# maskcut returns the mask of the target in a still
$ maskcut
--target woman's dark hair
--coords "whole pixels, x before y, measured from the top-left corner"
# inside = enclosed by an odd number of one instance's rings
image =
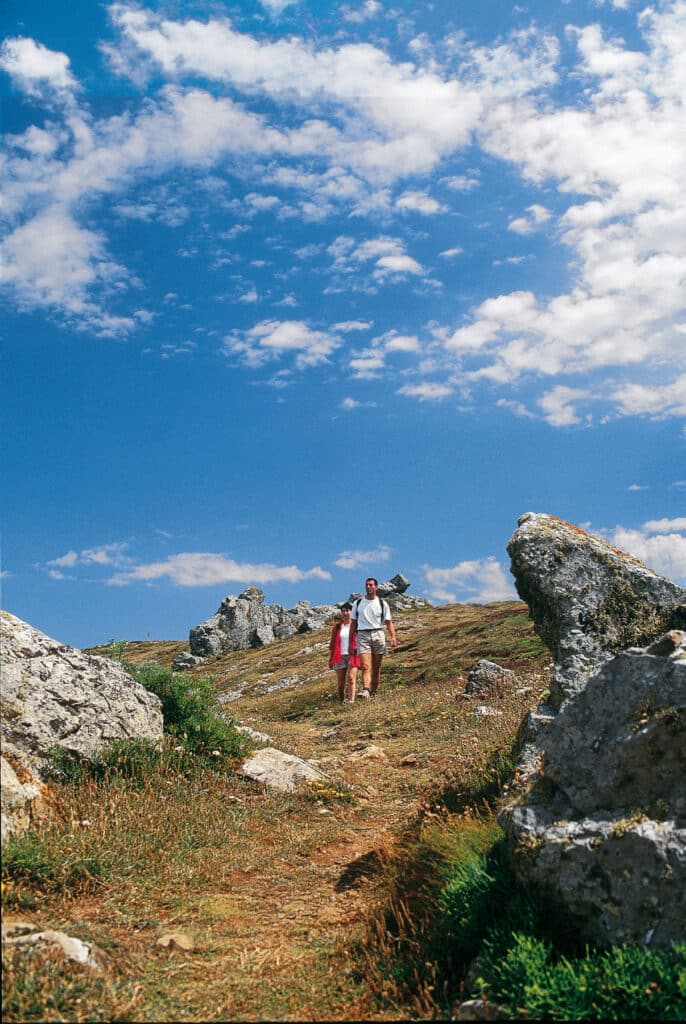
[[[348,609],[348,610],[352,610],[352,605],[350,602],[346,602],[341,605],[341,610]]]

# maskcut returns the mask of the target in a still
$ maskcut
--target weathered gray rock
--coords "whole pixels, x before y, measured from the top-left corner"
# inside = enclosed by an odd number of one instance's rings
[[[551,682],[551,699],[555,707],[584,687],[586,680],[614,654],[631,645],[645,646],[666,630],[686,626],[686,590],[653,572],[637,559],[614,548],[605,541],[551,515],[526,513],[521,518],[508,546],[517,592],[528,605],[537,633],[555,654],[556,662]]]
[[[312,606],[309,601],[303,600],[289,610],[288,615],[297,632],[302,633],[314,631],[325,626],[329,620],[338,615],[339,610],[337,606],[331,605]]]
[[[239,770],[240,774],[275,789],[288,792],[294,791],[300,785],[310,782],[324,782],[328,781],[325,775],[305,760],[271,747],[267,747],[258,751],[245,761]]]
[[[514,672],[486,659],[481,659],[469,670],[464,692],[481,695],[490,694],[502,695],[514,686],[518,677]]]
[[[223,600],[217,612],[209,620],[190,629],[189,642],[191,655],[203,658],[219,654],[226,651],[265,646],[277,639],[284,639],[298,632],[302,633],[321,628],[339,610],[333,605],[312,606],[308,601],[302,601],[290,610],[279,604],[266,605],[263,593],[258,587],[249,586],[239,596],[229,595]]]
[[[380,582],[377,591],[380,597],[387,598],[404,594],[410,587],[410,582],[403,573],[398,573],[389,580]]]
[[[204,663],[205,658],[191,654],[190,651],[184,651],[177,655],[172,662],[172,667],[174,671],[183,672],[196,666]]]
[[[673,631],[646,649],[631,649],[606,662],[579,693],[568,700],[537,735],[539,756],[535,780],[519,802],[504,809],[500,818],[510,840],[513,863],[520,879],[549,894],[553,901],[562,907],[587,941],[604,945],[634,942],[663,946],[683,937],[686,914],[686,793],[683,780],[686,774],[686,633]]]
[[[2,682],[0,728],[3,752],[15,758],[40,777],[52,749],[58,746],[81,757],[90,758],[109,742],[121,739],[162,740],[163,724],[160,699],[131,678],[119,663],[106,658],[92,656],[52,639],[11,614],[1,611],[0,655],[2,667]]]
[[[377,589],[378,596],[386,600],[392,612],[397,611],[404,611],[424,607],[433,607],[427,599],[405,593],[411,585],[410,581],[401,573],[396,573],[391,579],[381,582]],[[352,592],[348,599],[351,603],[365,595],[361,594],[362,593]]]
[[[3,847],[11,836],[20,836],[32,825],[49,816],[54,804],[50,788],[33,775],[30,769],[17,765],[17,771],[6,757],[2,756],[0,760],[0,796],[1,816],[0,843]]]

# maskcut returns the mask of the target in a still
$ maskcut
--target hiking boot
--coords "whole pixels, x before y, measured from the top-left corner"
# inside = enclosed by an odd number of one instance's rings
[[[364,687],[359,694],[359,698],[360,697],[364,699],[368,699],[372,696],[369,690],[365,688]]]

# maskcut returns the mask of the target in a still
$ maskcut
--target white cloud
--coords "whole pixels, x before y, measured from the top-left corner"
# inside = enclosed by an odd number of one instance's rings
[[[683,527],[676,527],[674,532],[660,532],[655,534],[648,529],[649,523],[641,530],[616,526],[609,536],[611,543],[616,547],[637,557],[657,573],[681,584],[686,584],[686,538]]]
[[[255,584],[261,585],[277,582],[297,583],[310,578],[330,580],[330,574],[318,567],[303,571],[294,565],[288,566],[278,566],[267,563],[240,563],[222,554],[195,552],[182,552],[159,562],[138,565],[123,572],[117,573],[107,581],[110,585],[124,586],[137,582],[150,582],[167,578],[176,585],[184,587],[206,586],[230,583]]]
[[[386,545],[379,545],[376,549],[364,551],[362,550],[349,550],[341,552],[334,563],[337,567],[350,570],[365,566],[388,561],[393,550]]]
[[[447,258],[451,258],[460,254],[464,251],[461,247],[453,247],[440,252],[440,256]]]
[[[383,7],[379,0],[365,0],[362,3],[354,7],[348,4],[344,4],[340,9],[340,16],[344,21],[354,24],[360,24],[382,14]]]
[[[108,257],[103,234],[80,227],[64,207],[52,206],[13,231],[4,240],[2,265],[0,269],[0,283],[11,289],[20,308],[29,310],[37,307],[56,308],[103,334],[121,334],[131,330],[136,324],[131,317],[114,317],[106,313],[99,304],[92,301],[89,296],[95,286],[110,287],[126,280],[128,272]]]
[[[403,277],[407,275],[421,275],[425,272],[420,264],[413,258],[408,255],[388,255],[380,257],[376,262],[373,275],[376,279],[385,280],[391,277]]]
[[[647,533],[657,533],[661,534],[673,532],[677,533],[682,532],[686,532],[686,517],[679,517],[672,519],[664,518],[657,520],[650,520],[643,524],[643,530]]]
[[[671,416],[686,416],[686,373],[670,384],[660,386],[651,386],[639,383],[629,383],[613,390],[611,397],[616,402],[621,413],[625,415],[647,415],[655,419],[659,419]]]
[[[386,352],[419,352],[421,347],[417,337],[413,335],[404,335],[391,332],[382,338],[383,344]]]
[[[224,339],[223,350],[226,355],[236,358],[250,366],[259,367],[271,359],[278,358],[289,352],[296,354],[295,361],[296,367],[300,369],[328,361],[329,356],[342,344],[342,339],[332,334],[310,328],[304,321],[287,321],[265,320],[244,331],[234,331]]]
[[[435,568],[425,565],[423,569],[428,593],[437,600],[451,602],[459,600],[478,603],[518,599],[510,576],[493,555],[485,559],[464,561],[450,568]]]
[[[537,228],[544,224],[550,219],[551,215],[550,211],[544,207],[538,204],[533,204],[527,208],[528,216],[513,219],[508,225],[509,230],[522,235],[532,234]]]
[[[426,215],[434,215],[445,209],[438,201],[431,197],[427,193],[417,190],[412,191],[407,191],[397,198],[395,205],[397,209],[417,212]]]
[[[557,427],[573,425],[581,421],[575,407],[575,403],[590,396],[586,390],[558,385],[540,399],[537,404],[542,408],[546,421],[551,425]]]
[[[9,74],[13,82],[28,95],[37,96],[43,94],[46,88],[61,93],[71,93],[79,86],[71,73],[69,57],[64,53],[51,50],[30,38],[22,37],[6,38],[0,49],[0,68]]]
[[[433,382],[423,382],[415,385],[406,385],[400,388],[397,393],[411,397],[417,398],[421,401],[439,401],[447,397],[453,393],[453,389],[450,386]]]
[[[473,177],[461,175],[457,175],[442,179],[445,184],[454,191],[463,192],[468,192],[479,186],[480,183],[478,177]]]
[[[36,568],[44,569],[53,579],[75,579],[75,575],[66,575],[61,571],[65,569],[75,569],[79,567],[110,566],[116,568],[120,568],[130,565],[132,560],[128,553],[128,542],[113,542],[81,550],[80,552],[71,549],[63,555],[50,560]]]
[[[345,321],[334,324],[331,329],[345,333],[368,330],[372,325],[372,321],[362,320],[352,320],[350,321]]]
[[[296,0],[260,0],[263,7],[273,16],[279,16],[287,7],[292,6],[296,3]]]
[[[179,23],[121,3],[110,7],[111,16],[122,37],[118,49],[109,51],[119,71],[139,69],[145,59],[174,79],[199,74],[234,88],[300,104],[328,100],[353,114],[344,133],[321,121],[313,122],[294,141],[293,152],[301,150],[306,137],[309,152],[328,152],[338,164],[352,168],[361,176],[388,180],[430,169],[445,155],[466,142],[480,114],[480,100],[474,87],[407,64],[394,64],[385,52],[367,43],[317,49],[296,37],[266,42],[235,30],[227,18],[215,18],[203,23],[192,19]]]

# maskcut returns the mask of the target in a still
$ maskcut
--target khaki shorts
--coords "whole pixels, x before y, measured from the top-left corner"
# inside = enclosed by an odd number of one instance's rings
[[[362,630],[357,632],[358,653],[372,653],[378,655],[384,655],[386,652],[386,638],[384,629],[377,629],[373,630]]]
[[[349,655],[342,655],[340,663],[332,665],[332,670],[335,671],[347,670],[349,663]]]

